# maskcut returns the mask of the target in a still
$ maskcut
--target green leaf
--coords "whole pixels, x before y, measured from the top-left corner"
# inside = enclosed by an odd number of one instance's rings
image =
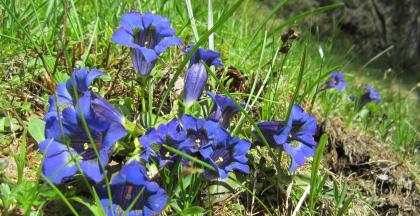
[[[56,72],[54,75],[54,80],[56,83],[65,82],[71,77],[67,74],[62,72]]]
[[[86,200],[80,197],[71,197],[69,199],[79,203],[87,207],[92,215],[102,215],[104,214],[102,208],[101,204],[99,203],[95,205],[90,203]]]
[[[207,201],[209,205],[212,205],[216,203],[225,201],[228,198],[234,193],[241,188],[240,187],[233,179],[237,179],[235,178],[234,173],[230,173],[231,178],[222,179],[220,180],[212,181],[211,184],[208,189],[208,196],[209,196],[205,201],[206,203]]]
[[[184,216],[189,215],[203,215],[205,211],[205,209],[201,207],[197,206],[194,206],[190,207],[184,210],[184,211],[180,214]]]
[[[45,139],[44,128],[45,130],[45,122],[37,117],[31,117],[28,122],[27,127],[28,125],[28,130],[31,136],[39,143]]]
[[[7,123],[6,118],[7,117],[2,117],[4,118],[0,118],[0,133],[3,132],[5,132],[5,130],[7,126],[6,121]]]

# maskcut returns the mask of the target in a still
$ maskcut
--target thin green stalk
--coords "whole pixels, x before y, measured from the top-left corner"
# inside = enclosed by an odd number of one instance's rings
[[[148,103],[149,107],[148,108],[148,127],[153,127],[152,123],[153,111],[153,97],[154,91],[153,93],[154,86],[152,78],[147,80],[148,88]]]
[[[67,141],[63,144],[65,144],[67,149],[66,149],[69,153],[71,162],[75,163],[76,167],[78,170],[82,175],[82,178],[85,185],[86,183],[87,188],[89,188],[91,193],[95,193],[95,192],[91,190],[90,185],[85,175],[84,176],[84,172],[81,168],[79,162],[78,164],[78,160],[70,149],[70,145]],[[57,111],[57,116],[61,116],[60,111],[59,103],[57,94],[54,94],[55,106],[55,107]],[[64,137],[64,129],[63,125],[62,120],[63,119],[59,118],[59,124],[61,136]],[[49,147],[50,143],[46,146],[45,152],[47,152]],[[57,170],[57,172],[62,169],[63,168],[61,168]],[[67,165],[67,163],[63,165],[63,167]],[[40,170],[42,166],[41,164],[40,168]],[[40,173],[42,173],[41,170]]]
[[[61,192],[48,178],[49,177],[44,176],[41,172],[41,174],[43,178],[48,184],[59,196],[64,202],[67,206],[72,212],[73,214],[77,216],[79,215],[72,205],[70,203],[68,200]]]
[[[249,48],[251,44],[255,42],[255,39],[258,34],[267,22],[288,2],[288,0],[284,0],[280,2],[279,2],[270,13],[259,25],[254,32],[246,47]]]
[[[94,150],[94,152],[97,158],[100,165],[100,168],[103,169],[103,164],[94,140],[91,133],[81,108],[79,101],[80,103],[77,87],[76,81],[72,78],[70,78],[73,88],[73,93],[77,102],[76,107],[77,105],[78,114],[82,122],[82,123],[84,130],[88,137],[88,139],[90,143]],[[110,206],[112,206],[112,197],[110,185],[109,180],[107,176],[107,174],[104,169],[104,177],[107,190],[107,193],[109,201]],[[111,212],[112,216],[114,216],[114,212],[112,210]]]
[[[52,54],[47,42],[46,39],[44,32],[44,30],[41,26],[40,20],[39,19],[39,15],[37,9],[35,7],[33,0],[31,0],[31,5],[35,13],[35,17],[38,25],[38,28],[40,28],[42,39],[47,50],[49,55],[51,55]]]
[[[128,207],[124,212],[124,214],[125,216],[129,215],[129,214],[131,210],[137,202],[144,191],[145,187],[143,187],[136,196],[134,200],[132,201]]]
[[[79,19],[79,14],[78,16],[77,10],[75,6],[74,0],[70,0],[72,9],[72,11],[74,14],[76,21],[77,26],[79,33],[76,31],[75,30],[76,36],[77,36],[79,40],[84,41],[84,39],[82,27]]]
[[[298,21],[308,16],[324,12],[330,10],[331,10],[344,6],[344,4],[342,3],[335,3],[337,4],[333,4],[313,9],[313,10],[306,11],[302,13],[292,17],[288,19],[282,23],[273,30],[270,32],[269,37],[270,37],[276,34],[281,30],[286,27],[293,24]],[[258,47],[260,47],[262,42],[258,43],[257,43],[255,47],[249,52],[247,56],[245,56],[243,61],[241,62],[245,62],[253,53]],[[270,45],[272,44],[267,44]]]
[[[266,213],[270,214],[268,215],[273,215],[270,210],[259,197],[248,188],[246,186],[242,185],[242,183],[235,179],[231,177],[228,178],[233,181],[235,183],[240,187],[243,189],[257,200],[260,205],[265,209]]]
[[[213,26],[213,13],[212,0],[208,0],[208,30],[210,30]],[[210,34],[209,37],[209,49],[213,50],[215,49],[214,42],[214,34]]]
[[[319,90],[319,85],[321,78],[322,69],[323,69],[324,58],[322,56],[321,61],[321,63],[320,68],[318,73],[318,77],[317,79],[315,92],[312,98],[310,105],[309,113],[311,114],[312,112],[313,107],[316,99],[320,91]]]
[[[306,44],[301,58],[300,64],[300,68],[297,82],[296,84],[294,93],[291,101],[290,102],[286,118],[286,122],[288,122],[294,103],[296,100],[298,96],[301,85],[303,74],[304,73],[306,57],[307,49]]]
[[[209,169],[213,171],[217,171],[216,170],[214,167],[207,163],[186,153],[165,144],[161,145],[168,150],[176,154],[186,158],[203,166],[204,167]]]
[[[267,30],[265,33],[263,46],[262,47],[259,60],[257,72],[251,88],[250,95],[253,95],[258,82],[259,76],[261,72],[261,65],[263,60],[265,49],[265,45],[264,47],[267,37]],[[242,124],[242,123],[244,119],[244,115],[242,114],[232,133],[232,134],[236,134]],[[252,98],[250,97],[248,97],[245,107],[246,110],[250,110],[252,106],[252,104],[250,107],[250,105]],[[259,98],[257,98],[253,101],[255,101]]]
[[[200,38],[199,37],[196,25],[196,22],[193,14],[193,10],[192,5],[190,0],[185,0],[187,7],[188,13],[190,20],[191,25],[195,39],[195,41],[199,41]]]
[[[92,47],[93,41],[96,36],[98,25],[99,17],[96,17],[96,19],[94,29],[91,37],[90,40],[88,47],[85,52],[83,56],[82,64],[85,65],[91,49]]]
[[[319,170],[320,164],[323,154],[325,147],[328,141],[328,136],[327,134],[323,134],[320,140],[319,145],[316,150],[312,165],[310,184],[309,205],[309,210],[312,215],[313,215],[315,207],[316,199],[318,195],[319,191],[316,190],[321,189],[318,186],[319,177],[320,178],[319,174]]]
[[[274,63],[275,65],[275,61],[277,58],[277,54],[278,56],[279,52],[276,52],[273,57],[271,61],[272,61],[272,64],[270,66],[268,73],[267,73],[262,85],[261,86],[257,93],[254,97],[254,99],[250,106],[249,106],[248,110],[252,109],[252,108],[258,100],[269,80],[273,71]],[[232,132],[233,135],[235,135],[238,131],[241,126],[244,119],[244,118],[243,114],[236,125],[236,126]],[[253,97],[249,97],[250,99]],[[249,94],[252,95],[252,93]]]
[[[233,101],[235,105],[245,117],[252,125],[256,131],[258,136],[260,137],[264,145],[267,146],[270,155],[275,161],[276,166],[278,169],[280,171],[278,158],[268,143],[265,137],[260,129],[252,118],[242,106],[235,100],[223,84],[217,77],[216,74],[209,70],[208,66],[204,64],[206,67],[208,72],[211,77],[216,80],[217,84],[221,87],[224,93],[225,94]]]

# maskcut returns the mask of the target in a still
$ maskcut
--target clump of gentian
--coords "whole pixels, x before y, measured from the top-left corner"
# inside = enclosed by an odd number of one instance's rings
[[[214,103],[213,111],[210,113],[209,118],[211,120],[217,121],[221,127],[226,128],[229,126],[230,122],[230,118],[240,110],[235,104],[233,100],[229,97],[216,94],[213,93],[209,91],[207,91],[207,95],[211,97]]]
[[[340,72],[333,72],[325,83],[321,89],[321,90],[334,88],[335,89],[336,89],[341,93],[345,87],[346,85],[346,83],[344,79],[344,74]]]
[[[366,92],[359,98],[353,95],[352,94],[349,98],[356,101],[356,106],[355,106],[358,111],[364,106],[369,103],[373,101],[378,102],[376,103],[381,103],[382,100],[380,94],[371,86],[370,85],[366,85],[365,88]]]
[[[232,137],[224,128],[219,126],[218,122],[199,118],[195,118],[189,115],[183,115],[180,120],[174,119],[165,125],[161,125],[156,129],[150,129],[145,135],[140,138],[140,143],[144,149],[141,155],[143,159],[149,162],[153,160],[158,161],[159,167],[168,166],[176,161],[181,159],[178,155],[171,152],[163,147],[164,144],[208,162],[218,171],[216,172],[206,169],[204,176],[209,179],[218,178],[226,178],[229,171],[237,170],[245,173],[249,173],[246,155],[250,147],[250,143],[236,137]],[[182,159],[184,164],[187,162],[186,159]]]
[[[112,41],[116,43],[130,48],[130,54],[134,68],[138,74],[145,77],[149,76],[158,58],[158,55],[166,50],[169,46],[182,45],[181,39],[175,36],[175,30],[170,27],[170,21],[164,17],[150,13],[151,12],[143,14],[136,12],[130,12],[123,15],[120,23],[121,27],[115,31],[112,37]]]
[[[120,216],[124,215],[137,216],[147,216],[159,214],[164,208],[167,202],[167,197],[166,193],[157,183],[148,181],[147,172],[144,166],[137,161],[134,160],[124,165],[118,173],[111,178],[110,186],[112,197],[112,206],[108,196],[106,187],[97,188],[99,198],[106,215],[111,215]],[[134,204],[130,211],[126,212],[132,203]]]
[[[74,72],[70,79],[72,84],[59,83],[56,93],[57,95],[57,101],[54,96],[49,96],[50,108],[44,118],[46,123],[45,132],[46,139],[39,144],[40,151],[45,155],[42,167],[43,174],[55,184],[59,184],[63,181],[73,178],[74,175],[79,172],[76,165],[77,162],[81,169],[86,176],[96,182],[102,181],[104,177],[104,166],[107,164],[114,145],[118,140],[125,136],[127,132],[123,126],[123,118],[119,112],[109,103],[98,95],[88,90],[89,85],[100,73],[96,69],[89,73],[85,68]],[[99,155],[99,159],[90,141],[89,136],[84,127],[83,121],[85,121]]]
[[[202,48],[198,48],[198,50],[191,56],[190,61],[189,67],[186,73],[184,81],[184,90],[183,101],[189,106],[193,104],[201,95],[205,87],[207,80],[208,76],[206,68],[204,64],[208,66],[217,66],[215,67],[224,66],[220,58],[220,53],[215,51],[210,50],[206,50]],[[190,45],[188,49],[184,52],[189,53],[192,49],[194,45]]]
[[[303,111],[303,110],[300,106],[295,104],[292,109],[288,122],[270,121],[259,123],[258,126],[267,141],[271,146],[280,148],[286,152],[291,158],[291,163],[290,172],[296,171],[297,167],[305,164],[306,158],[313,156],[317,146],[317,142],[313,139],[317,129],[317,121],[314,117]]]
[[[216,172],[209,169],[206,169],[204,173],[204,177],[208,179],[214,179],[219,177],[223,179],[228,177],[228,172],[235,170],[240,171],[244,173],[249,173],[249,167],[247,164],[247,159],[246,155],[250,149],[251,145],[248,141],[243,140],[236,137],[230,137],[230,138],[225,146],[220,144],[212,148],[210,156],[204,159],[215,168]]]
[[[361,106],[363,106],[368,103],[372,101],[376,101],[377,103],[381,103],[381,97],[379,93],[371,86],[370,85],[366,85],[365,87],[366,93],[361,96],[360,102]]]

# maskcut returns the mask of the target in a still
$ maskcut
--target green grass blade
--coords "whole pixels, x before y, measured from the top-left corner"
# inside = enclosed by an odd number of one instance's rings
[[[191,25],[195,39],[195,41],[199,41],[200,37],[199,39],[198,31],[196,26],[196,22],[194,17],[192,5],[190,0],[185,0],[187,7],[189,17]]]
[[[74,215],[78,216],[79,214],[77,212],[66,197],[64,195],[46,176],[42,174],[42,171],[41,174],[43,178],[47,183],[59,196],[64,202],[67,206],[72,212]]]
[[[310,185],[311,185],[309,197],[309,210],[312,216],[314,213],[316,198],[317,198],[320,187],[322,187],[325,182],[325,178],[320,180],[319,178],[323,178],[322,177],[318,175],[319,168],[323,153],[328,140],[328,135],[324,133],[321,137],[320,141],[315,153],[312,165],[311,174]],[[319,182],[320,184],[317,183]]]
[[[254,32],[246,47],[249,48],[251,44],[255,42],[256,41],[254,41],[256,37],[261,30],[272,17],[289,1],[287,0],[282,0],[284,1],[279,2],[270,13],[259,25]]]
[[[237,180],[233,178],[229,177],[229,179],[230,179],[240,187],[243,189],[257,200],[258,203],[265,209],[266,213],[270,214],[268,215],[273,215],[270,210],[258,196],[254,193],[247,187],[243,185],[242,184],[242,183]]]
[[[286,122],[288,122],[294,103],[298,97],[299,92],[301,84],[304,71],[306,58],[307,49],[306,44],[301,58],[300,64],[300,68],[297,82],[296,84],[294,93],[291,101],[290,102],[288,109],[286,118]]]
[[[212,0],[208,0],[208,30],[210,30],[213,26],[213,13]],[[215,49],[214,42],[214,35],[213,33],[209,35],[209,42],[208,40],[209,45],[209,49],[213,50]]]
[[[248,121],[254,128],[256,130],[257,134],[261,139],[263,143],[268,149],[271,156],[275,161],[275,165],[279,167],[279,162],[278,158],[274,152],[272,148],[271,148],[262,132],[255,122],[245,109],[235,100],[223,84],[217,77],[215,73],[211,71],[207,65],[205,65],[209,74],[217,83],[222,89],[224,93],[225,94],[233,101],[235,105],[245,117]]]
[[[201,165],[213,171],[216,171],[216,169],[212,166],[206,162],[203,161],[188,154],[177,149],[172,147],[165,144],[163,144],[163,147],[170,151],[188,159]]]
[[[271,37],[276,34],[284,28],[291,25],[296,22],[308,16],[314,15],[320,13],[338,8],[344,6],[344,4],[342,3],[335,3],[337,4],[333,4],[313,9],[302,13],[292,17],[285,21],[273,30],[270,32],[269,37]],[[261,46],[262,42],[260,42],[256,44],[256,45],[248,54],[244,59],[243,62],[247,60],[253,53],[257,48]],[[267,44],[271,46],[271,43]]]
[[[86,61],[88,57],[93,44],[94,38],[96,37],[98,25],[99,18],[97,16],[96,18],[94,30],[90,39],[90,41],[88,47],[83,55],[82,65],[84,66],[86,63]]]

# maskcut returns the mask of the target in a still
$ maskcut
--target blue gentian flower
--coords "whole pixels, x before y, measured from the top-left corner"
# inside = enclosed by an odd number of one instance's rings
[[[205,87],[208,76],[206,69],[203,63],[204,63],[208,66],[224,66],[220,58],[220,53],[215,51],[210,50],[206,50],[202,48],[198,48],[198,50],[191,56],[190,61],[189,67],[186,73],[184,81],[184,95],[183,99],[185,103],[189,106],[193,104],[201,95]],[[189,53],[193,47],[193,45],[189,45],[191,46],[185,52]]]
[[[324,88],[326,89],[330,88],[334,88],[336,89],[341,93],[345,87],[346,85],[346,83],[344,79],[344,74],[340,72],[333,72],[329,78],[326,82]]]
[[[80,69],[73,72],[70,78],[71,79],[67,79],[66,86],[70,94],[73,94],[73,84],[75,84],[78,92],[82,93],[88,90],[89,87],[92,82],[97,78],[105,74],[94,67],[89,73],[86,67]]]
[[[171,120],[168,124],[162,124],[156,129],[149,129],[139,140],[144,149],[144,151],[140,154],[143,159],[149,162],[153,159],[157,161],[160,167],[169,165],[179,157],[162,146],[164,144],[173,147],[181,151],[191,154],[199,153],[203,157],[208,157],[211,153],[211,147],[220,144],[225,145],[229,137],[229,133],[225,129],[220,127],[217,122],[203,119],[197,119],[189,115],[183,115],[180,120],[176,119]]]
[[[215,104],[212,112],[210,113],[209,118],[211,120],[217,121],[221,127],[226,128],[228,127],[230,122],[230,118],[240,110],[235,104],[232,99],[226,96],[223,96],[207,91],[207,95],[211,97],[214,103]]]
[[[101,204],[106,214],[107,215],[124,216],[122,215],[139,216],[150,216],[159,214],[165,207],[167,200],[166,192],[155,182],[149,182],[147,178],[147,172],[144,166],[137,161],[134,160],[123,166],[119,172],[112,177],[110,184],[113,205],[111,207],[106,187],[104,187],[97,189]],[[129,212],[125,212],[128,208],[136,199],[138,198]]]
[[[209,157],[204,159],[215,168],[218,172],[215,172],[207,168],[204,173],[204,177],[208,179],[214,179],[219,177],[223,179],[228,177],[228,172],[236,170],[249,174],[249,167],[247,164],[248,160],[246,156],[251,146],[249,142],[240,139],[236,137],[231,137],[227,143],[227,145],[219,145],[212,148],[212,151]]]
[[[361,96],[360,103],[360,107],[362,107],[366,104],[372,101],[376,101],[377,103],[381,103],[381,97],[379,93],[371,86],[366,84],[365,89],[367,92]]]
[[[228,171],[237,170],[248,173],[250,168],[246,165],[247,161],[245,156],[250,147],[249,143],[232,136],[215,121],[195,118],[189,115],[183,115],[180,120],[175,119],[171,121],[166,125],[162,124],[156,129],[151,129],[144,135],[140,139],[140,143],[144,149],[140,157],[149,162],[152,160],[158,161],[159,167],[168,166],[180,158],[177,155],[165,149],[162,145],[165,144],[174,148],[203,160],[207,161],[219,171],[216,173],[205,170],[205,176],[211,178],[218,176],[225,179]],[[184,165],[188,160],[183,159]]]
[[[170,165],[179,158],[177,155],[167,150],[161,145],[165,144],[172,147],[182,151],[186,151],[191,146],[186,146],[184,142],[188,133],[183,129],[178,119],[174,119],[166,124],[159,125],[157,129],[152,128],[147,131],[143,136],[138,139],[143,147],[143,152],[141,153],[141,157],[148,162],[152,162],[152,160],[156,160],[160,168],[166,166]]]
[[[86,176],[96,182],[102,181],[104,177],[103,168],[107,164],[114,145],[118,140],[125,136],[127,132],[123,126],[123,118],[119,112],[109,103],[104,99],[88,90],[83,93],[78,100],[72,97],[67,88],[65,83],[59,83],[57,90],[58,105],[53,96],[50,96],[50,108],[44,119],[46,123],[45,132],[46,139],[39,144],[40,151],[45,155],[42,168],[43,174],[55,184],[59,184],[65,180],[71,179],[78,171],[75,163],[79,163],[80,167]],[[100,162],[97,156],[85,130],[82,122],[83,120],[79,113],[82,113],[99,154]],[[86,79],[77,79],[76,87],[84,86],[87,90]]]
[[[112,41],[116,43],[130,48],[130,54],[134,68],[141,76],[148,77],[158,59],[158,55],[166,50],[169,46],[182,45],[181,39],[175,36],[175,30],[170,27],[170,21],[166,18],[159,15],[155,15],[149,12],[149,13],[142,14],[137,12],[130,12],[123,15],[120,23],[121,27],[115,31],[112,37]]]
[[[304,165],[306,158],[313,156],[316,149],[317,144],[314,138],[317,128],[317,121],[314,117],[303,111],[301,107],[295,104],[292,109],[289,119],[287,123],[283,122],[273,121],[259,123],[258,126],[269,144],[275,147],[279,147],[287,153],[291,158],[291,163],[290,172],[295,171],[298,165]]]

